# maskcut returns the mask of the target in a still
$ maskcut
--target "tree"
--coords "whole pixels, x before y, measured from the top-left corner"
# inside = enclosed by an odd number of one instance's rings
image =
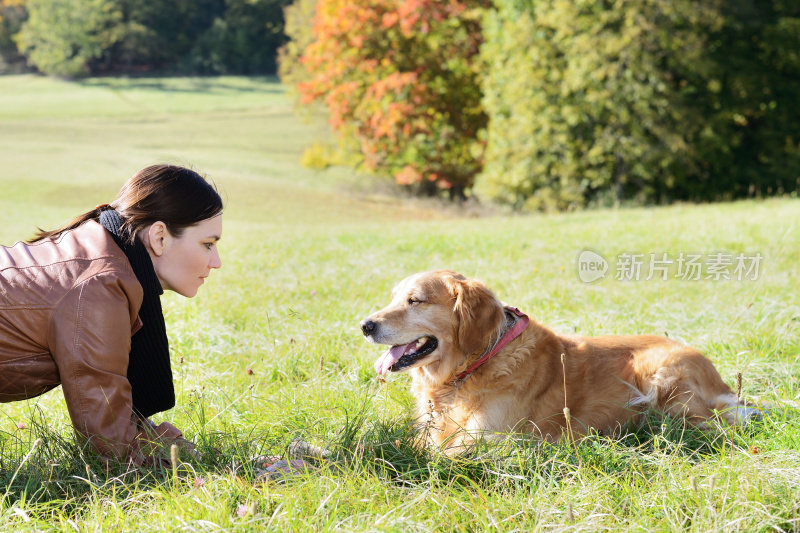
[[[476,185],[477,192],[521,208],[562,209],[597,203],[727,199],[800,190],[800,138],[795,127],[800,120],[796,86],[800,75],[800,5],[790,0],[715,0],[699,3],[686,0],[607,0],[600,2],[561,0],[496,0],[497,9],[486,16],[483,56],[488,67],[484,83],[484,104],[490,117],[485,168]]]
[[[115,0],[123,14],[124,30],[117,44],[110,52],[109,70],[137,68],[150,70],[161,69],[183,69],[190,72],[193,67],[192,52],[201,38],[209,29],[217,18],[224,17],[226,0]]]
[[[209,74],[226,73],[275,73],[277,48],[286,41],[283,31],[283,8],[289,0],[119,0],[30,0],[30,17],[18,39],[28,57],[42,72],[70,77],[106,72],[121,72],[170,69],[174,71]],[[0,47],[3,34],[0,30]]]
[[[698,5],[688,0],[665,2],[658,0],[536,0],[527,2],[497,0],[497,10],[486,16],[484,58],[489,68],[484,81],[484,104],[491,118],[485,169],[478,182],[478,192],[518,207],[559,210],[605,199],[615,202],[636,196],[640,201],[669,199],[670,190],[695,172],[696,158],[692,140],[704,124],[695,120],[694,106],[683,94],[692,90],[685,72],[707,70],[705,29],[717,23],[714,1]]]
[[[27,18],[27,13],[24,0],[0,0],[0,71],[4,70],[4,65],[9,65],[23,63],[25,59],[20,55],[13,37],[20,31],[22,25]]]
[[[399,183],[411,186],[426,194],[435,194],[438,188],[449,189],[452,197],[463,197],[482,164],[483,143],[481,137],[487,118],[480,104],[478,53],[482,38],[480,22],[483,8],[489,3],[481,0],[357,0],[320,0],[316,7],[312,40],[299,60],[308,72],[309,81],[297,84],[302,102],[325,101],[331,126],[358,146],[369,169],[392,174]]]
[[[75,77],[90,73],[90,62],[99,59],[119,38],[119,25],[123,17],[114,0],[28,0],[27,7],[29,17],[16,37],[19,48],[38,69],[45,73],[66,77]]]
[[[757,195],[770,195],[800,190],[800,136],[797,129],[800,118],[797,87],[800,76],[800,4],[792,0],[729,0],[724,3],[721,12],[723,22],[709,37],[709,55],[713,66],[704,82],[696,84],[698,91],[693,96],[702,106],[701,115],[705,117],[705,126],[697,144],[700,171],[694,179],[685,183],[680,193],[684,197],[707,200],[736,198]]]
[[[190,54],[192,70],[208,73],[273,74],[277,71],[276,52],[285,42],[283,10],[290,0],[225,0],[225,12],[216,17],[210,27],[199,37]]]

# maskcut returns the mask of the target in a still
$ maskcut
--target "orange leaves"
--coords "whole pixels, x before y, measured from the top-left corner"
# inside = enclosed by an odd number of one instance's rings
[[[397,24],[400,19],[400,15],[396,12],[389,12],[383,14],[382,21],[382,25],[384,29],[388,29]]]
[[[348,120],[352,113],[352,100],[351,95],[355,93],[361,84],[355,80],[338,84],[330,90],[327,96],[326,101],[330,113],[329,122],[332,128],[336,130],[340,129]]]
[[[466,3],[455,0],[444,1],[438,0],[405,0],[397,3],[397,17],[400,23],[401,30],[406,37],[410,37],[416,29],[423,35],[430,33],[432,24],[440,24],[448,19],[459,17],[466,10]]]
[[[412,106],[405,102],[393,102],[388,105],[387,111],[378,111],[371,116],[369,120],[369,125],[372,131],[372,136],[378,139],[384,137],[388,137],[393,142],[398,140],[398,133],[402,131],[402,127],[398,128],[401,124],[413,111]]]
[[[393,72],[381,79],[378,79],[367,88],[366,97],[378,100],[383,99],[390,91],[399,97],[411,85],[417,81],[418,75],[414,72]]]
[[[371,84],[366,91],[365,100],[374,103],[370,108],[370,114],[361,130],[365,134],[377,140],[385,138],[394,143],[399,141],[405,143],[409,142],[409,138],[413,131],[411,123],[417,118],[418,112],[415,102],[423,100],[426,89],[419,81],[419,75],[415,72],[393,72]]]
[[[299,82],[296,87],[301,97],[300,101],[302,105],[307,105],[313,102],[317,97],[314,91],[312,82]]]
[[[366,59],[361,63],[361,67],[365,73],[369,75],[374,73],[379,66],[379,62],[375,59]]]
[[[400,22],[400,27],[404,36],[409,37],[416,26],[422,18],[423,12],[423,0],[406,0],[399,5],[397,12]]]
[[[302,104],[320,100],[328,106],[330,126],[359,144],[366,166],[377,171],[393,174],[399,183],[411,185],[432,181],[441,187],[468,186],[480,168],[480,156],[477,160],[470,154],[477,132],[485,127],[486,119],[480,103],[481,92],[475,75],[478,47],[482,41],[479,17],[475,16],[476,9],[489,5],[489,0],[318,0],[313,30],[314,40],[303,52],[302,63],[310,75],[310,81],[297,85]]]
[[[397,183],[403,185],[409,185],[417,183],[422,180],[422,175],[418,172],[417,172],[412,166],[408,165],[394,175]]]
[[[380,25],[383,14],[389,10],[392,3],[378,0],[361,0],[350,2],[339,0],[320,0],[317,5],[317,16],[315,20],[314,33],[320,40],[335,38],[362,36],[370,33],[369,28]]]

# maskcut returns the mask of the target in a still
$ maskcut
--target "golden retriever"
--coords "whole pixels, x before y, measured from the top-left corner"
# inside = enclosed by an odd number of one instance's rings
[[[708,359],[693,348],[660,336],[617,336],[583,337],[557,334],[503,304],[484,284],[448,270],[417,273],[400,282],[393,290],[391,304],[360,322],[363,334],[370,342],[392,346],[375,363],[377,373],[410,371],[420,419],[428,427],[427,442],[451,450],[461,448],[476,437],[526,430],[548,440],[556,440],[567,430],[572,437],[585,434],[590,427],[602,432],[612,432],[641,415],[644,407],[651,406],[700,426],[717,414],[731,425],[758,414],[758,410],[741,403]],[[493,351],[497,352],[484,362],[475,363]],[[505,333],[514,328],[519,335],[513,338]]]

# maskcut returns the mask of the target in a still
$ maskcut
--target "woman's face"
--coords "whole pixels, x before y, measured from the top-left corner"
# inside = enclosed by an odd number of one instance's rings
[[[185,229],[180,237],[176,237],[157,227],[158,223],[151,226],[151,241],[150,252],[156,274],[164,290],[171,290],[189,298],[194,297],[200,287],[213,269],[222,267],[217,245],[222,233],[222,213],[216,216],[202,221]]]

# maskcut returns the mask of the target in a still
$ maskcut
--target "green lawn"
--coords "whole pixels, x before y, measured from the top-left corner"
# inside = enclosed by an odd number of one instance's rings
[[[548,216],[473,216],[431,202],[407,201],[385,193],[348,169],[308,170],[298,164],[304,146],[325,136],[325,128],[297,120],[282,86],[273,80],[248,78],[97,79],[70,83],[29,76],[0,77],[0,243],[7,245],[111,199],[125,179],[144,165],[165,161],[192,166],[214,178],[226,200],[221,252],[223,264],[193,300],[164,296],[179,406],[162,416],[184,430],[205,454],[174,472],[104,471],[93,458],[76,453],[59,389],[33,401],[0,405],[0,529],[5,530],[376,530],[382,531],[479,530],[796,530],[800,528],[800,423],[791,405],[800,395],[800,264],[800,206],[796,198],[646,209],[603,210]],[[358,320],[387,303],[391,286],[409,273],[447,267],[484,280],[504,300],[561,333],[663,333],[704,350],[732,386],[738,371],[743,374],[743,394],[775,405],[762,422],[742,431],[725,428],[705,434],[657,416],[617,440],[593,437],[578,444],[544,445],[518,438],[496,447],[485,446],[458,460],[413,450],[407,375],[378,382],[371,365],[381,350],[361,340]],[[615,266],[621,253],[700,254],[706,265],[715,252],[763,256],[757,280],[616,280]],[[295,436],[334,450],[334,458],[313,472],[282,482],[256,483],[247,459],[257,454],[281,454]],[[612,268],[603,280],[587,285],[578,278],[577,257],[587,247],[608,259]],[[37,437],[44,441],[23,463]]]

